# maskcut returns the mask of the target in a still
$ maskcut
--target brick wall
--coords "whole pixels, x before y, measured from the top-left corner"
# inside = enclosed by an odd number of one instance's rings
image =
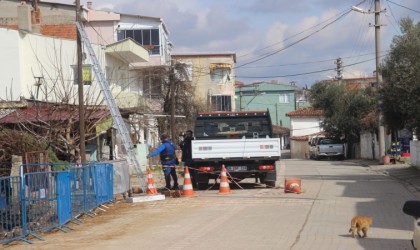
[[[18,25],[6,25],[0,24],[0,27],[3,27],[13,29],[18,29]]]
[[[75,24],[62,24],[58,25],[42,25],[41,28],[41,34],[47,36],[57,37],[69,39],[74,39],[74,41],[77,37],[77,33]]]
[[[63,38],[68,39],[76,40],[77,36],[77,32],[76,27],[74,24],[63,24],[59,25],[42,25],[41,28],[41,34],[47,36]],[[6,25],[0,24],[0,27],[3,27],[13,29],[18,29],[18,25]]]

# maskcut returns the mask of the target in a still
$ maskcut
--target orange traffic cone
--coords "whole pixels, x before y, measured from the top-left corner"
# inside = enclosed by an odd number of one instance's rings
[[[285,192],[288,193],[293,193],[300,194],[301,192],[301,180],[299,179],[285,179]]]
[[[220,186],[218,195],[219,194],[229,194],[231,193],[230,188],[228,181],[228,180],[225,167],[226,166],[222,165],[222,170],[220,180]]]
[[[154,185],[154,181],[151,170],[149,167],[147,170],[147,183],[148,181],[147,189],[146,193],[149,195],[154,195],[158,194],[157,191],[157,190]]]
[[[184,180],[183,187],[182,196],[189,197],[195,196],[195,191],[194,193],[193,188],[190,175],[188,168],[188,166],[185,166],[184,171]]]

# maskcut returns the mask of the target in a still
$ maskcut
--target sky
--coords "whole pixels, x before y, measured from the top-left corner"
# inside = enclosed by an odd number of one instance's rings
[[[169,38],[175,47],[173,53],[197,52],[235,52],[237,59],[235,70],[236,80],[248,84],[256,82],[266,82],[277,81],[284,84],[293,83],[302,88],[309,87],[317,81],[333,78],[337,76],[335,61],[340,57],[342,61],[344,78],[373,77],[376,66],[375,57],[375,29],[374,0],[226,0],[91,0],[94,9],[104,9],[116,12],[162,18],[170,33]],[[420,0],[379,0],[381,5],[379,50],[382,59],[388,53],[393,37],[401,35],[399,21],[406,16],[418,23],[420,19]],[[365,14],[351,10],[353,5],[370,12]],[[48,0],[54,2],[73,4],[74,0]],[[80,4],[86,6],[87,1],[81,0]]]

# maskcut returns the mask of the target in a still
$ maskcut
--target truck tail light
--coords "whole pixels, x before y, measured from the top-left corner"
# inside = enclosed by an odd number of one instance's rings
[[[206,172],[210,172],[214,171],[214,167],[212,166],[200,166],[199,169],[199,171]]]
[[[257,168],[260,170],[274,170],[274,166],[272,165],[262,165]]]

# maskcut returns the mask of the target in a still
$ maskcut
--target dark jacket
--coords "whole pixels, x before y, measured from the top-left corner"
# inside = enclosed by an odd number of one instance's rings
[[[175,146],[172,142],[171,140],[165,140],[156,150],[151,153],[150,154],[151,157],[156,155],[159,154],[160,156],[161,164],[164,165],[172,166],[177,165],[176,162]]]
[[[182,151],[182,161],[192,160],[192,140],[195,138],[191,137],[186,137],[183,142],[180,146]]]

